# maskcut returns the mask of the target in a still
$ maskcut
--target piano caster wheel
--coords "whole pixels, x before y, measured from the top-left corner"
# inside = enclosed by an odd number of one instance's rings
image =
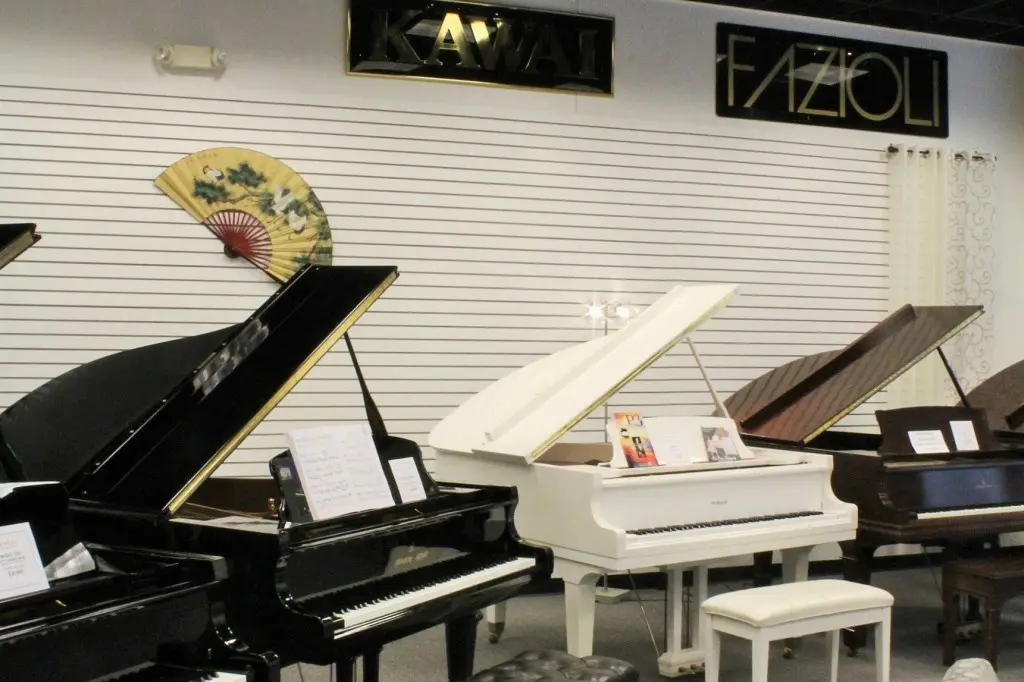
[[[792,647],[785,647],[783,651],[783,659],[792,659],[794,654]]]
[[[494,644],[498,643],[500,639],[500,635],[496,633],[490,633],[488,637],[488,640],[490,644]]]
[[[494,644],[498,643],[504,630],[504,623],[489,623],[489,634],[488,639],[489,643]]]
[[[855,657],[857,656],[858,648],[856,647],[851,647],[853,646],[847,648],[847,653],[848,657]]]

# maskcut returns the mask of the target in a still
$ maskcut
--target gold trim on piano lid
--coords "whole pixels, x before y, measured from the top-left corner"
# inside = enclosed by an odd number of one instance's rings
[[[808,444],[821,434],[880,391],[901,375],[916,365],[925,357],[939,348],[947,341],[973,322],[985,312],[983,308],[972,315],[959,325],[952,329],[944,336],[939,339],[931,346],[921,353],[906,365],[890,375],[874,388],[869,391],[812,433],[803,440],[803,444]]]
[[[398,277],[398,271],[393,272],[351,312],[333,332],[323,340],[320,344],[269,400],[216,454],[171,500],[162,511],[176,513],[194,493],[238,446],[266,417],[272,410],[342,337]]]
[[[680,343],[688,337],[705,322],[716,314],[720,306],[716,306],[713,310],[706,313],[696,320],[683,332],[617,383],[551,437],[533,451],[531,455],[534,460],[542,455],[577,424],[612,396],[675,346]]]

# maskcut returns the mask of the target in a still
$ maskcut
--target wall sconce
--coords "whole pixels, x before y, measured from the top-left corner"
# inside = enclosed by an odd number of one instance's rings
[[[166,69],[171,70],[206,71],[221,71],[225,69],[227,64],[227,56],[225,51],[219,48],[208,46],[180,45],[171,45],[165,44],[157,47],[154,56],[156,62]]]

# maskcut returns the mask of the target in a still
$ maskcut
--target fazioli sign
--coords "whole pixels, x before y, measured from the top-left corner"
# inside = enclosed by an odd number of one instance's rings
[[[384,75],[584,93],[611,95],[613,88],[614,19],[604,17],[435,0],[349,0],[348,31],[348,71],[355,74]]]
[[[721,23],[717,26],[716,111],[719,116],[828,126],[932,137],[949,137],[947,53],[913,48]]]

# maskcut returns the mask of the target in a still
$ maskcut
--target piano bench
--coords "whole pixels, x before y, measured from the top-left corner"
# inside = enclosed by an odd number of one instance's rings
[[[639,682],[639,673],[631,664],[615,659],[599,656],[591,656],[579,658],[560,651],[546,650],[534,650],[521,653],[516,658],[478,673],[471,678],[468,682],[504,682],[509,681],[524,682],[530,680],[545,682],[562,679],[586,682]]]
[[[892,595],[884,590],[867,585],[841,580],[813,580],[767,586],[729,592],[706,599],[701,606],[702,627],[707,638],[707,648],[705,652],[705,682],[719,682],[722,632],[752,641],[752,682],[768,682],[769,646],[773,640],[797,638],[813,634],[827,633],[831,652],[831,682],[838,681],[838,656],[841,631],[847,628],[875,625],[876,678],[878,682],[890,682],[890,639]]]
[[[1000,557],[951,561],[943,565],[942,586],[944,610],[943,619],[943,663],[950,666],[955,660],[956,633],[960,612],[959,605],[960,597],[975,597],[983,604],[985,612],[983,632],[985,657],[996,670],[997,664],[1000,619],[1002,606],[1008,600],[1024,593],[1024,557],[1014,555]]]

